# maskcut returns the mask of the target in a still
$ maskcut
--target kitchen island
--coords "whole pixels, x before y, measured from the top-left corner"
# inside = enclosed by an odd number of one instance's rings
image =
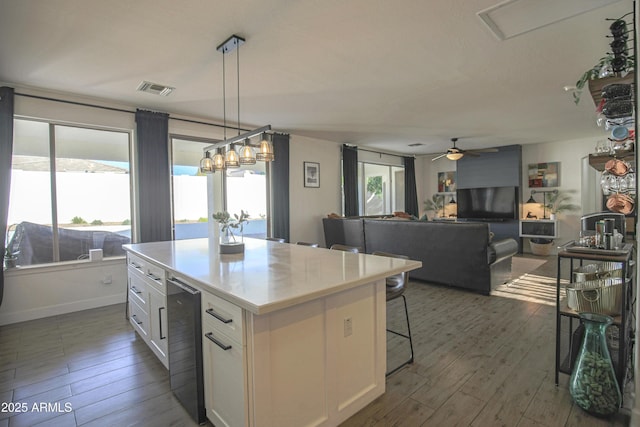
[[[151,291],[162,290],[163,282],[177,280],[189,284],[202,292],[202,322],[205,399],[207,417],[216,425],[243,426],[334,426],[347,419],[384,392],[386,363],[386,314],[385,277],[418,268],[422,263],[415,261],[351,253],[245,238],[245,253],[237,255],[219,255],[215,241],[208,239],[188,240],[125,245],[128,254],[130,311],[134,327],[161,359],[168,358],[165,341],[172,338],[162,327],[164,307],[136,305],[145,288],[141,279],[146,277]],[[157,317],[160,324],[155,333],[153,320]]]

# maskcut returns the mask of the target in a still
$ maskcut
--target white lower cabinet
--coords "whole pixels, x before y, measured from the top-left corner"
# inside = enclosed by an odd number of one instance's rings
[[[130,322],[136,331],[168,370],[168,335],[165,274],[164,270],[132,254],[127,254],[128,270],[128,304]]]
[[[167,334],[168,326],[167,322],[166,295],[161,294],[155,287],[149,287],[149,319],[151,331],[149,339],[149,343],[152,350],[168,369],[168,345]]]
[[[385,343],[386,303],[384,282],[377,282],[263,315],[256,315],[224,301],[218,306],[219,298],[202,291],[204,387],[207,416],[216,427],[261,426],[273,427],[290,426],[335,426],[348,418],[384,392],[386,363]],[[352,326],[347,329],[346,322]]]
[[[203,324],[203,363],[205,395],[205,406],[207,410],[207,417],[217,427],[247,426],[246,406],[245,368],[244,348],[236,342],[232,341],[226,336],[212,332],[212,328],[208,328]]]

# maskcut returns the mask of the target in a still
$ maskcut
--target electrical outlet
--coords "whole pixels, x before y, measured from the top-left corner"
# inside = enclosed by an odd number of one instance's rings
[[[102,280],[102,284],[112,284],[112,275],[105,275]]]
[[[353,331],[352,328],[352,318],[350,317],[344,319],[344,337],[346,337],[351,336]]]

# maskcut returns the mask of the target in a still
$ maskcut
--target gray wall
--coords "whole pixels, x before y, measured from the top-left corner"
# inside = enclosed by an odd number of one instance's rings
[[[458,161],[457,166],[457,188],[480,188],[489,187],[512,186],[522,187],[522,148],[519,144],[509,146],[499,147],[499,151],[494,153],[483,153],[476,157],[467,155]]]

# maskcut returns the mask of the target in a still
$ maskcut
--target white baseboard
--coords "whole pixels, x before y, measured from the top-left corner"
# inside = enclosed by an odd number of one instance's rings
[[[15,312],[4,313],[0,314],[0,325],[4,325],[43,318],[63,314],[95,308],[125,302],[125,295],[112,295],[102,297],[49,306]]]

